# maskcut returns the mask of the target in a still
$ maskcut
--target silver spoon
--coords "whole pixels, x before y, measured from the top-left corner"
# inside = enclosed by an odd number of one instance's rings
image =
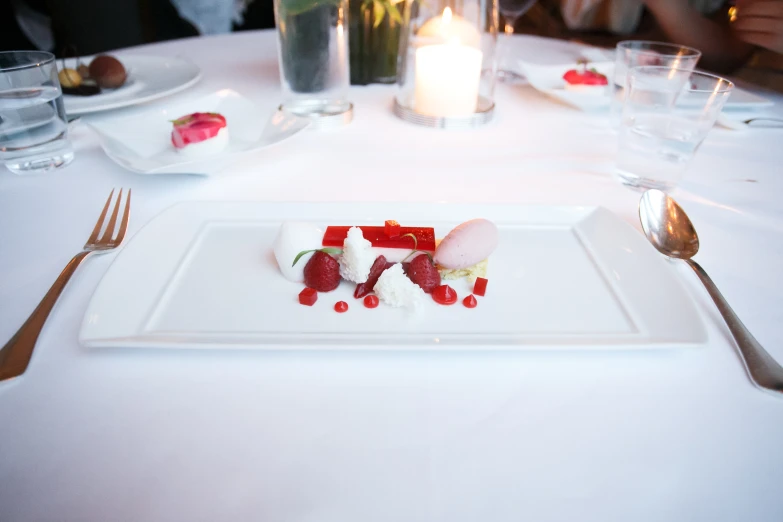
[[[691,259],[699,250],[699,239],[691,221],[681,207],[670,197],[661,191],[652,189],[644,193],[639,204],[639,215],[645,235],[658,251],[669,257],[683,260],[694,270],[712,298],[734,337],[751,380],[759,387],[765,390],[783,393],[783,368],[769,355],[752,335],[731,308],[716,286],[699,264]]]

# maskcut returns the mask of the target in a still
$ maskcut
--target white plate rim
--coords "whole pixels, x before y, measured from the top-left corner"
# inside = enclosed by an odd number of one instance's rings
[[[66,113],[70,116],[75,116],[111,110],[136,105],[155,100],[178,93],[189,88],[197,83],[202,79],[203,73],[200,67],[190,60],[186,58],[179,56],[170,57],[166,56],[144,55],[125,55],[119,54],[115,56],[120,60],[137,58],[144,59],[155,59],[177,61],[184,65],[193,68],[193,76],[185,82],[177,86],[161,91],[155,92],[139,97],[119,99],[115,101],[106,101],[93,106],[71,109],[67,107],[68,96],[64,95],[64,101],[66,105]]]

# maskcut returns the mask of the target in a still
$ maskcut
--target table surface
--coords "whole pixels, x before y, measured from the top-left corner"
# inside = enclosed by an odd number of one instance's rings
[[[679,270],[706,321],[709,343],[698,349],[642,352],[414,353],[298,353],[87,350],[77,344],[77,335],[88,301],[115,255],[89,258],[66,289],[42,333],[27,373],[0,386],[0,519],[4,521],[354,521],[675,521],[783,521],[783,400],[751,386],[725,325],[692,273]],[[567,108],[526,86],[498,85],[496,121],[475,131],[444,132],[408,125],[391,114],[392,85],[352,88],[355,121],[342,129],[305,132],[286,142],[248,157],[235,171],[221,177],[144,176],[125,171],[106,157],[86,125],[73,131],[77,159],[62,171],[32,177],[0,173],[0,339],[8,339],[36,305],[70,257],[80,249],[111,187],[131,187],[134,195],[130,236],[168,206],[186,200],[318,201],[395,201],[602,205],[635,226],[638,196],[610,177],[617,144],[602,129],[602,116]],[[709,134],[676,196],[696,223],[703,246],[697,257],[754,335],[779,361],[783,361],[783,280],[783,208],[777,199],[783,192],[781,129],[732,131],[716,128]],[[230,87],[271,110],[279,101],[279,82],[274,33],[258,32],[169,42],[132,49],[126,52],[189,57],[203,69],[203,81],[184,93],[145,106],[158,106]],[[578,45],[536,38],[514,38],[514,53],[539,63],[566,63],[578,57]],[[140,110],[136,108],[87,118],[107,118]],[[783,97],[773,95],[778,105],[767,112],[781,114]]]

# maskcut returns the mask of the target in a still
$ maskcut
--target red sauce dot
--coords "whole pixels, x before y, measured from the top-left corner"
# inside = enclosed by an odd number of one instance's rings
[[[369,295],[364,298],[364,303],[365,307],[370,308],[376,308],[379,304],[379,299],[377,296],[373,295]]]
[[[463,303],[465,307],[470,308],[475,308],[477,305],[477,300],[472,294],[463,299]]]
[[[457,294],[450,286],[446,285],[441,285],[434,289],[431,295],[436,302],[440,304],[447,305],[451,305],[455,303],[458,298]]]
[[[343,313],[347,311],[348,309],[348,304],[344,301],[338,301],[334,306],[335,311],[339,313]]]

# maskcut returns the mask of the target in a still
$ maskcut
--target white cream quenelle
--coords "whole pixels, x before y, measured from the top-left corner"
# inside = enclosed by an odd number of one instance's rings
[[[286,221],[281,226],[273,246],[274,254],[280,269],[286,279],[295,282],[304,282],[304,268],[313,253],[305,254],[293,267],[292,264],[297,255],[303,251],[317,249],[321,247],[323,235],[323,230],[312,224],[304,222]]]
[[[439,244],[435,252],[434,261],[442,267],[449,269],[461,269],[470,267],[486,259],[496,248],[498,244],[498,230],[495,224],[485,219],[474,219],[461,224],[448,233]]]

